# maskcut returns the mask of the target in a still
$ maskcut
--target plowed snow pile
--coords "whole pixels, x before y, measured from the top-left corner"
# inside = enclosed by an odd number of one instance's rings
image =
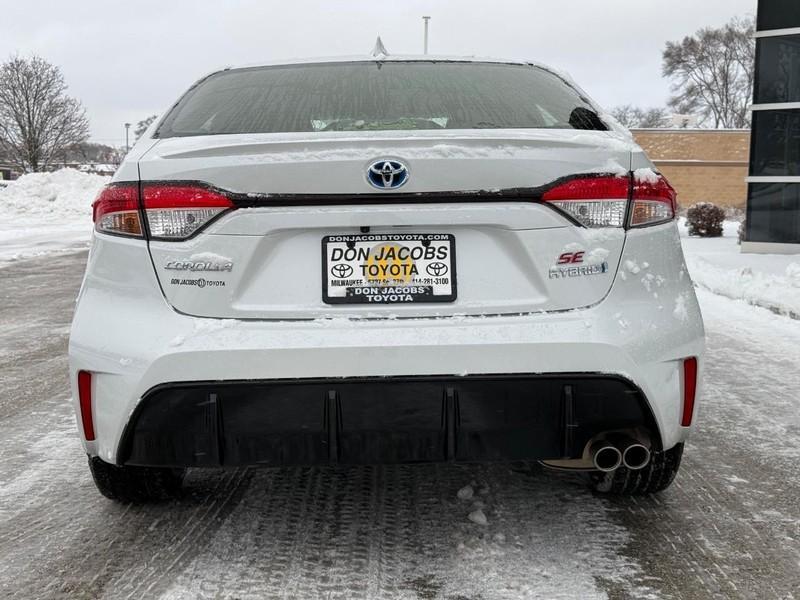
[[[109,181],[108,177],[86,174],[73,169],[64,169],[50,173],[36,173],[24,175],[4,188],[0,188],[0,211],[3,216],[0,220],[0,265],[15,260],[87,245],[92,229],[91,204],[102,186]]]
[[[720,295],[770,309],[774,312],[800,319],[800,255],[755,254],[742,253],[737,241],[738,223],[725,221],[723,236],[718,238],[705,238],[689,237],[683,218],[680,224],[680,230],[687,266],[695,285]]]

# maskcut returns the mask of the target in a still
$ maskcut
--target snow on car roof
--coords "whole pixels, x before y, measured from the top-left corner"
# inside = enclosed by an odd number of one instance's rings
[[[525,65],[532,65],[550,69],[544,65],[532,61],[516,59],[505,59],[486,57],[445,55],[383,54],[377,55],[357,55],[286,59],[228,66],[223,70],[229,70],[270,66],[335,63],[372,62],[466,62]]]

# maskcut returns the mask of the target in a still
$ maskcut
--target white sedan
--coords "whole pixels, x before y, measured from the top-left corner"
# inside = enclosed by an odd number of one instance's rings
[[[193,85],[136,145],[94,204],[95,235],[70,337],[70,371],[80,431],[96,483],[103,494],[119,501],[145,501],[179,493],[185,468],[299,464],[539,460],[552,467],[586,470],[597,490],[618,493],[652,493],[668,487],[678,470],[684,443],[692,428],[704,347],[703,323],[677,235],[675,192],[627,133],[567,78],[541,65],[512,61],[380,56],[229,68],[211,74]]]

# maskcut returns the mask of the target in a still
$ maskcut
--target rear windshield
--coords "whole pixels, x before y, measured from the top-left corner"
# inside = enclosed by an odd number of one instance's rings
[[[188,92],[170,112],[156,134],[160,137],[252,133],[394,130],[481,129],[499,128],[607,129],[586,100],[560,78],[542,69],[524,65],[440,62],[359,62],[261,67],[224,71],[211,75]]]

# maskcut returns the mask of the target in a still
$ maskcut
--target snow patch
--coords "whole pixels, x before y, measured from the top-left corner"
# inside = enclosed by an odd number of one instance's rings
[[[601,264],[606,261],[609,255],[610,255],[610,251],[604,248],[599,248],[599,247],[591,250],[587,256],[586,255],[585,263],[591,265]]]
[[[473,487],[471,485],[467,485],[462,488],[458,490],[457,495],[458,499],[465,501],[469,500],[473,497],[474,493]]]
[[[676,298],[673,311],[673,316],[680,321],[684,322],[688,319],[687,300],[686,294],[682,294]]]
[[[569,253],[580,252],[584,248],[582,244],[575,242],[571,242],[573,243],[569,243],[562,247],[561,253]]]
[[[633,172],[634,180],[638,183],[642,183],[655,184],[660,181],[660,176],[651,168],[641,168],[637,169]]]
[[[596,244],[601,244],[610,241],[621,241],[625,236],[625,231],[621,228],[599,228],[595,229],[588,229],[583,232],[584,238],[590,242]]]
[[[793,287],[800,287],[800,263],[791,263],[786,267],[785,271],[785,275],[789,283]]]
[[[637,274],[641,272],[641,268],[635,261],[628,259],[624,261],[624,266],[626,270],[633,274]]]
[[[621,177],[627,176],[630,171],[624,167],[615,159],[609,159],[603,164],[604,165],[586,172],[594,173],[612,174]]]
[[[227,263],[232,262],[232,259],[212,252],[202,252],[193,254],[189,257],[189,261],[196,262],[208,262]]]
[[[481,526],[488,526],[488,520],[485,514],[482,509],[479,508],[469,513],[468,518],[471,522]]]

